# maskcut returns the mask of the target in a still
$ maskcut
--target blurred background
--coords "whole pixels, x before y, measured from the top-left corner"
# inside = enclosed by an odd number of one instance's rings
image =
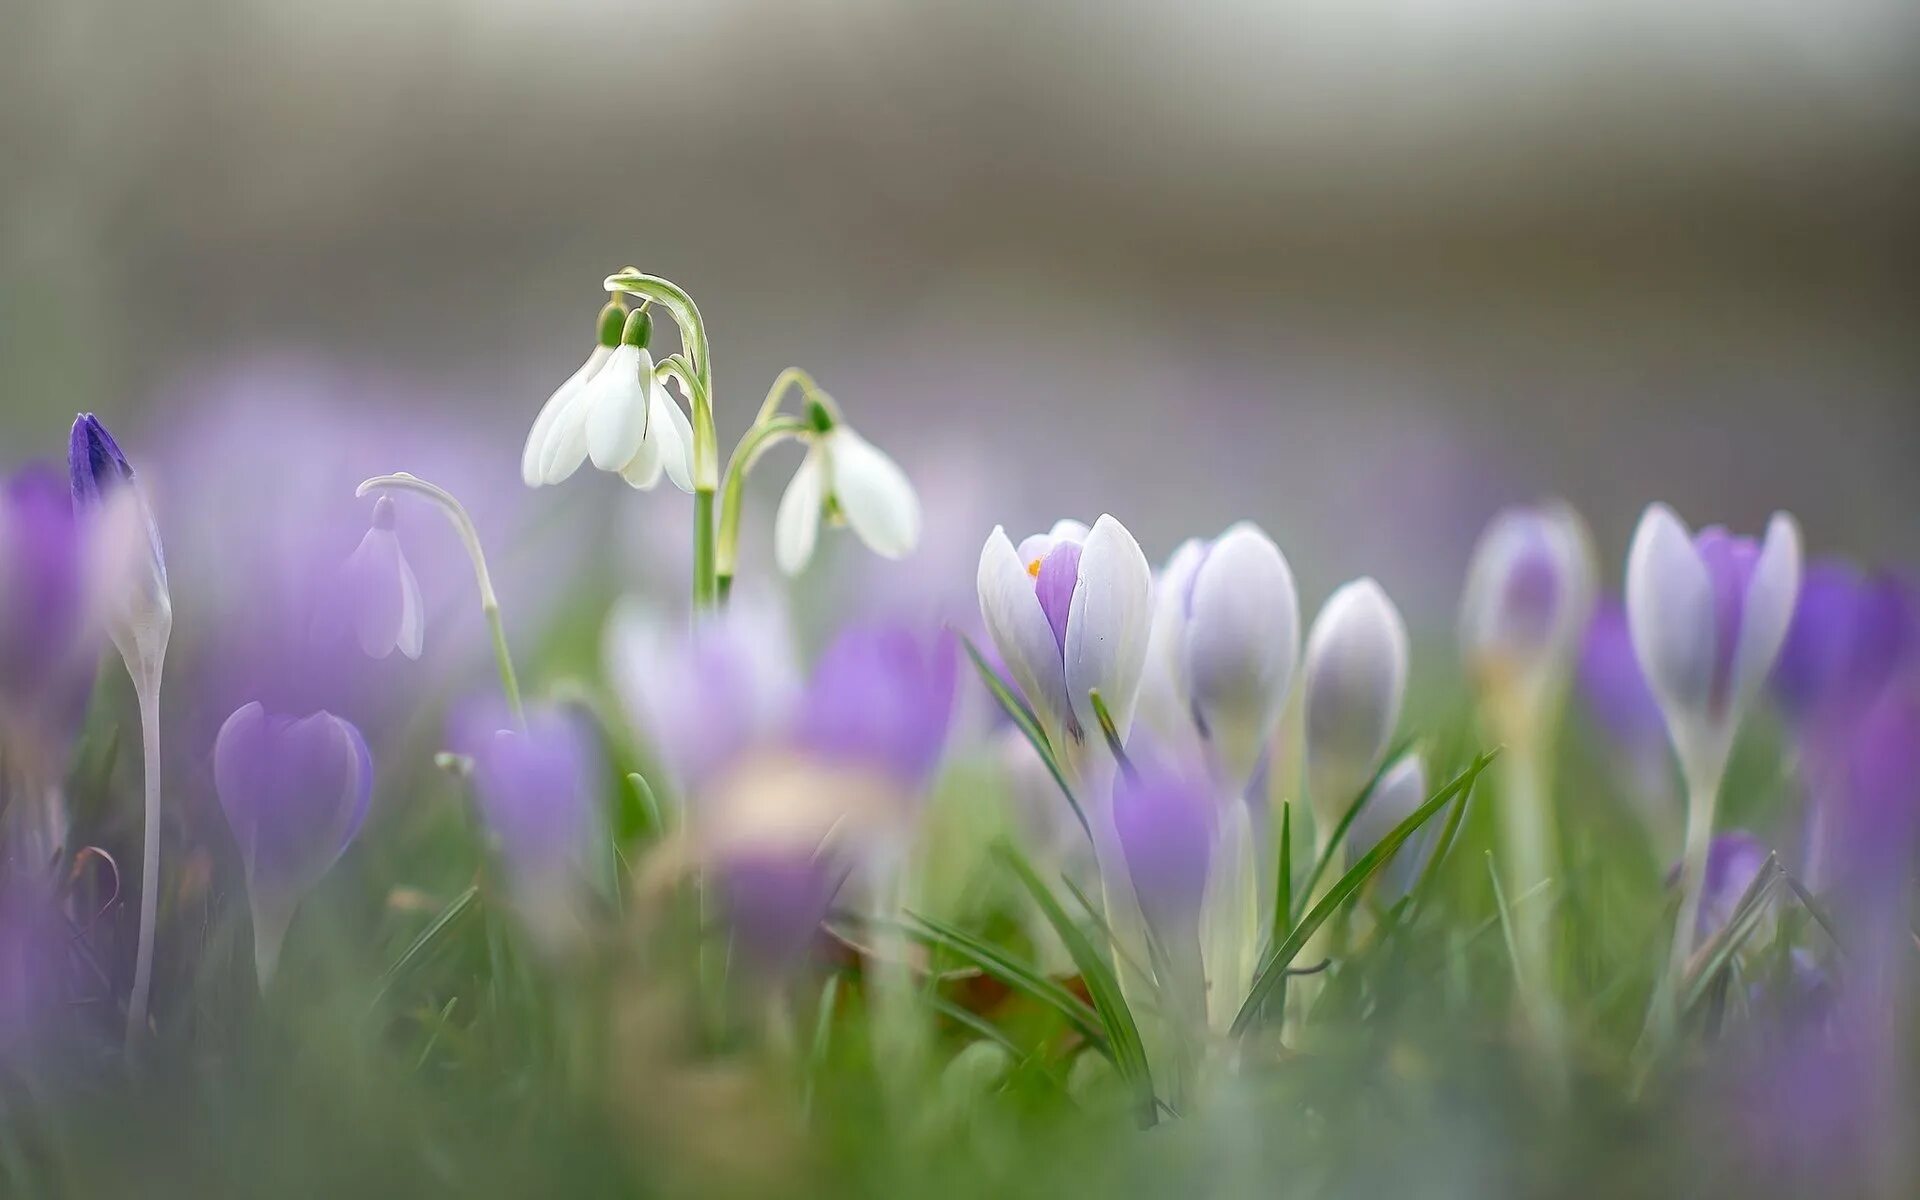
[[[1589,515],[1612,579],[1643,502],[1665,497],[1689,518],[1756,529],[1775,506],[1801,515],[1812,551],[1920,562],[1920,344],[1914,337],[1920,189],[1920,8],[1899,0],[1530,3],[1525,0],[1326,0],[1026,3],[508,1],[8,0],[0,40],[0,462],[58,454],[74,410],[94,408],[149,462],[165,528],[242,510],[325,457],[341,478],[446,459],[473,501],[508,505],[487,536],[518,546],[567,505],[684,515],[679,496],[640,503],[606,475],[523,496],[516,461],[532,414],[589,348],[601,277],[629,262],[684,283],[700,302],[713,339],[722,441],[730,446],[781,366],[803,363],[926,490],[931,534],[915,577],[967,593],[985,532],[1112,510],[1159,560],[1184,536],[1255,518],[1289,551],[1310,605],[1344,577],[1372,572],[1430,629],[1449,621],[1472,538],[1498,504],[1559,492]],[[631,573],[686,571],[677,526],[656,569],[638,552]],[[765,514],[792,464],[780,457],[755,482]],[[653,533],[608,516],[617,545],[647,547]],[[530,585],[499,566],[509,606]],[[315,407],[339,416],[333,434],[310,430]]]

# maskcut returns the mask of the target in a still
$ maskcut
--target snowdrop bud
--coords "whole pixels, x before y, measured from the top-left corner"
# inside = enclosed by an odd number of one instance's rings
[[[396,650],[415,661],[422,654],[424,630],[423,606],[419,584],[403,552],[395,530],[395,505],[390,497],[382,494],[375,502],[370,529],[343,567],[343,584],[355,634],[363,651],[371,658],[385,658]]]
[[[360,732],[350,723],[323,710],[299,719],[268,714],[257,701],[234,711],[219,731],[214,748],[214,785],[244,863],[254,926],[256,966],[263,987],[273,974],[284,937],[301,899],[318,884],[357,834],[369,806],[373,776],[370,755]]]
[[[1669,507],[1654,503],[1643,515],[1629,552],[1626,587],[1629,624],[1636,656],[1665,718],[1670,739],[1694,788],[1716,788],[1744,711],[1774,665],[1793,613],[1800,584],[1800,542],[1797,524],[1784,512],[1772,517],[1763,545],[1714,527],[1693,536]]]
[[[1254,524],[1243,522],[1232,527],[1206,550],[1193,571],[1184,604],[1181,674],[1194,719],[1213,749],[1221,772],[1236,792],[1244,789],[1272,736],[1287,699],[1299,651],[1299,611],[1292,573],[1278,547]]]
[[[1195,937],[1211,869],[1217,829],[1213,800],[1204,782],[1149,763],[1138,774],[1123,774],[1114,785],[1113,820],[1129,877],[1142,912],[1156,935],[1164,940]]]
[[[157,526],[131,466],[107,428],[89,412],[76,416],[69,442],[69,475],[75,511],[92,522],[97,553],[102,557],[101,578],[108,593],[105,602],[106,628],[136,681],[157,678],[171,631],[171,605],[165,561]]]
[[[1485,692],[1507,700],[1514,714],[1523,718],[1556,701],[1565,684],[1595,602],[1595,574],[1589,538],[1583,521],[1570,506],[1556,502],[1540,506],[1509,508],[1496,516],[1478,542],[1469,568],[1460,617],[1460,639],[1467,666]]]
[[[1380,586],[1368,577],[1340,587],[1327,601],[1310,630],[1306,644],[1304,693],[1307,765],[1311,798],[1318,812],[1336,819],[1363,789],[1383,757],[1400,718],[1408,671],[1408,636],[1400,613]]]
[[[1056,751],[1063,752],[1099,734],[1090,694],[1099,690],[1123,739],[1129,733],[1144,671],[1152,620],[1152,572],[1132,535],[1114,517],[1103,515],[1090,530],[1076,521],[1062,521],[1048,534],[1029,537],[1017,549],[998,526],[982,548],[977,580],[982,615],[990,635],[1015,682],[1038,717]]]
[[[1371,850],[1400,824],[1410,817],[1429,797],[1426,771],[1419,753],[1408,753],[1386,768],[1368,801],[1357,814],[1348,832],[1351,862]],[[1433,819],[1422,826],[1398,851],[1381,872],[1381,887],[1390,899],[1406,894],[1414,885],[1435,847],[1442,822]]]
[[[823,516],[830,515],[842,520],[870,550],[886,559],[901,559],[916,548],[923,520],[919,500],[909,480],[895,461],[817,403],[808,409],[813,426],[808,452],[786,489],[775,516],[775,544],[777,564],[787,575],[797,575],[811,560]]]

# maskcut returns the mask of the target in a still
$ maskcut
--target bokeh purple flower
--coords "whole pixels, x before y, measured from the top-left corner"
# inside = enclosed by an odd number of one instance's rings
[[[1855,721],[1897,676],[1911,670],[1920,652],[1920,597],[1908,581],[1890,572],[1863,573],[1848,564],[1830,560],[1810,564],[1771,682],[1775,698],[1804,739],[1824,737],[1833,725]]]
[[[369,808],[373,779],[371,757],[358,728],[324,710],[299,718],[270,714],[256,701],[236,710],[222,727],[214,747],[214,783],[243,861],[254,922],[256,964],[262,987],[272,976],[287,929],[301,900],[320,882],[357,834]]]
[[[69,486],[49,468],[32,464],[0,483],[0,751],[25,776],[45,784],[61,769],[68,740],[79,719],[93,675],[97,631],[89,555],[73,511]]]
[[[817,661],[795,716],[794,739],[806,752],[827,761],[864,763],[882,770],[913,791],[923,786],[940,761],[953,715],[957,680],[957,642],[945,631],[927,640],[902,625],[853,626],[838,636]]]
[[[1730,830],[1715,836],[1709,846],[1695,937],[1696,944],[1704,944],[1726,926],[1765,865],[1771,851],[1758,837],[1744,830]],[[1678,879],[1679,868],[1676,863],[1669,877],[1670,884]]]

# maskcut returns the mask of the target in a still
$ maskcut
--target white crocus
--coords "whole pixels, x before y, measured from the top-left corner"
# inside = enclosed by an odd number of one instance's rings
[[[1681,877],[1681,906],[1669,970],[1675,987],[1680,986],[1695,927],[1718,793],[1740,722],[1779,654],[1797,601],[1802,572],[1799,527],[1788,513],[1774,514],[1762,545],[1714,526],[1693,536],[1672,509],[1657,503],[1648,507],[1635,533],[1627,564],[1626,597],[1629,628],[1636,658],[1661,709],[1689,791],[1686,844]]]
[[[976,582],[984,622],[1006,665],[1062,759],[1072,766],[1075,747],[1100,736],[1090,694],[1098,689],[1123,740],[1130,731],[1146,658],[1152,611],[1151,571],[1134,537],[1114,517],[1103,515],[1090,530],[1076,521],[1061,521],[1047,534],[1027,537],[1017,550],[1002,527],[996,527],[982,548]]]
[[[692,492],[690,421],[658,377],[647,348],[652,323],[644,309],[627,315],[619,343],[594,370],[592,357],[563,389],[555,395],[537,420],[523,459],[523,476],[536,465],[542,483],[557,484],[572,475],[584,461],[591,461],[596,468],[621,475],[630,485],[646,491],[657,485],[662,473],[683,491]]]
[[[918,497],[903,470],[889,457],[845,423],[815,409],[813,429],[807,434],[808,452],[786,488],[775,517],[775,545],[777,564],[786,575],[797,575],[811,561],[823,516],[841,518],[870,550],[886,559],[900,559],[912,551],[919,541],[922,518]]]
[[[1322,842],[1331,834],[1331,826],[1366,786],[1384,756],[1399,720],[1407,682],[1409,649],[1407,632],[1401,615],[1383,589],[1369,577],[1342,586],[1327,600],[1309,632],[1305,654],[1304,694],[1308,785]]]
[[[1516,506],[1499,512],[1479,539],[1471,559],[1461,605],[1459,634],[1465,663],[1490,703],[1505,703],[1518,719],[1551,718],[1564,691],[1594,608],[1596,584],[1591,541],[1584,522],[1568,504],[1556,501],[1537,506]]]
[[[1287,699],[1299,655],[1299,615],[1297,595],[1290,567],[1276,544],[1254,524],[1243,521],[1230,528],[1198,557],[1178,608],[1177,652],[1181,691],[1224,783],[1235,796],[1243,792],[1270,742]]]

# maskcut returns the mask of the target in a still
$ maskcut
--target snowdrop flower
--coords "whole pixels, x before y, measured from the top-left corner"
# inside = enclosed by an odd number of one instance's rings
[[[1130,730],[1145,663],[1152,616],[1151,571],[1134,537],[1116,519],[1103,514],[1091,529],[1075,521],[1061,521],[1049,533],[1027,537],[1016,550],[1003,529],[997,526],[982,548],[977,578],[981,610],[987,629],[1008,669],[1062,760],[1074,757],[1066,751],[1099,733],[1090,693],[1099,690],[1123,740]]]
[[[875,553],[890,560],[904,557],[918,545],[922,520],[919,500],[905,473],[890,458],[817,401],[808,405],[808,451],[782,497],[775,518],[775,550],[777,563],[788,576],[799,574],[812,558],[822,517],[842,520]]]
[[[243,860],[254,926],[256,969],[262,988],[272,977],[288,927],[302,898],[317,885],[355,837],[368,810],[373,779],[370,753],[357,727],[323,710],[299,719],[269,714],[255,701],[234,712],[220,729],[214,748],[214,785]]]
[[[1800,536],[1793,518],[1781,512],[1772,518],[1763,545],[1713,526],[1693,536],[1670,508],[1657,502],[1645,511],[1634,536],[1627,565],[1626,596],[1629,625],[1637,659],[1664,714],[1668,733],[1696,799],[1712,804],[1742,716],[1771,669],[1784,640],[1796,605],[1801,571]]]
[[[1352,858],[1363,856],[1416,811],[1429,797],[1426,768],[1418,752],[1409,752],[1384,770],[1367,802],[1356,815],[1347,835]],[[1421,826],[1379,873],[1380,887],[1390,901],[1409,893],[1435,848],[1442,822],[1435,820]]]
[[[617,300],[604,305],[598,318],[596,344],[586,360],[551,395],[539,411],[522,453],[522,475],[525,486],[536,487],[564,480],[580,467],[587,457],[586,429],[578,405],[583,393],[619,347],[628,312]]]
[[[620,474],[632,487],[648,491],[657,485],[663,472],[681,491],[692,492],[691,460],[692,434],[690,421],[655,374],[653,361],[646,348],[651,335],[651,319],[644,308],[627,314],[619,342],[596,372],[579,384],[576,393],[563,401],[544,430],[537,419],[523,462],[523,472],[529,457],[537,457],[544,468],[541,481],[551,485],[565,480],[587,459],[598,469]],[[531,446],[536,433],[543,441],[536,456]]]
[[[343,567],[343,580],[353,628],[362,650],[371,658],[386,658],[397,649],[406,658],[418,660],[423,650],[424,621],[421,588],[403,552],[395,530],[395,504],[389,496],[382,494],[375,502],[371,527]]]
[[[1190,540],[1178,550],[1156,584],[1149,673],[1157,693],[1154,703],[1164,705],[1169,683],[1173,700],[1209,746],[1217,773],[1236,794],[1244,791],[1267,748],[1286,703],[1299,655],[1299,609],[1291,568],[1277,546],[1257,525],[1241,521],[1209,544]]]
[[[1407,681],[1409,649],[1407,632],[1401,615],[1383,589],[1369,577],[1342,586],[1327,600],[1309,632],[1305,653],[1304,699],[1309,790],[1318,818],[1327,825],[1323,837],[1371,779],[1398,724]]]
[[[1499,513],[1484,532],[1473,553],[1462,600],[1459,633],[1466,664],[1491,702],[1506,710],[1509,723],[1538,721],[1544,709],[1550,715],[1567,681],[1595,602],[1595,572],[1590,542],[1584,523],[1570,506],[1557,502],[1534,507],[1513,507]]]

